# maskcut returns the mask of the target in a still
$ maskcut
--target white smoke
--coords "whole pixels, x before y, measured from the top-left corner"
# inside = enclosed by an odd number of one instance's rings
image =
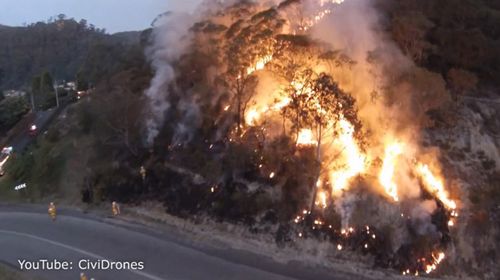
[[[151,146],[159,133],[164,123],[166,111],[172,106],[168,101],[168,97],[172,88],[176,75],[172,65],[186,50],[189,43],[189,34],[188,30],[194,22],[193,16],[185,13],[168,13],[162,18],[160,23],[153,29],[151,46],[146,50],[146,54],[155,72],[154,76],[149,87],[145,93],[149,100],[149,111],[146,123],[147,129],[146,143]]]
[[[341,218],[341,228],[344,229],[348,228],[351,224],[351,218],[356,207],[356,202],[360,200],[359,199],[358,195],[352,192],[348,192],[343,194],[343,196],[338,199],[334,201],[336,211],[340,214]]]
[[[180,122],[177,124],[174,136],[173,135],[172,145],[181,145],[190,142],[195,137],[195,132],[194,127],[200,127],[202,122],[201,117],[200,109],[196,102],[191,100],[186,101],[182,99],[177,108],[177,109],[182,115]]]
[[[436,228],[431,221],[431,217],[432,213],[436,210],[437,206],[434,200],[425,200],[415,207],[411,209],[410,215],[414,227],[417,231],[418,234],[423,235],[429,234],[436,233]]]

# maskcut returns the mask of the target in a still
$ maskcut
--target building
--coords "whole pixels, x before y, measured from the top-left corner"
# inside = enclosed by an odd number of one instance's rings
[[[26,92],[21,90],[5,90],[3,93],[4,97],[8,98],[9,97],[22,97],[26,96]]]

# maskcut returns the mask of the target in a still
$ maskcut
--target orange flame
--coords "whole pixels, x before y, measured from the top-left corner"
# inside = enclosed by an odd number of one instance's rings
[[[314,138],[312,130],[308,129],[301,129],[298,134],[297,141],[297,146],[313,146],[317,145],[317,141]]]
[[[456,205],[455,201],[451,200],[448,193],[444,187],[443,180],[435,176],[431,171],[428,165],[419,163],[417,165],[417,172],[421,179],[424,186],[430,193],[434,195],[444,204],[447,209],[452,209],[452,210],[456,209]]]
[[[349,184],[354,177],[365,171],[366,165],[366,156],[361,151],[354,137],[354,129],[353,125],[343,118],[339,122],[340,137],[336,140],[344,147],[343,154],[346,158],[347,163],[345,168],[332,172],[330,176],[331,181],[333,182],[332,187],[333,194],[337,195],[341,192],[349,188]]]
[[[256,125],[260,118],[260,113],[256,108],[253,108],[249,109],[245,116],[245,122],[249,125],[251,126]]]
[[[379,177],[379,183],[383,186],[386,193],[388,195],[396,202],[399,201],[398,192],[398,187],[394,181],[394,177],[395,167],[397,163],[397,158],[402,154],[403,150],[403,144],[395,142],[391,144],[386,147],[385,154],[381,171]]]
[[[268,63],[273,59],[273,55],[267,55],[257,60],[257,61],[254,65],[247,68],[247,75],[250,75],[257,71],[264,69],[267,64]]]
[[[445,253],[443,252],[439,252],[436,257],[436,255],[434,253],[432,254],[433,260],[432,264],[430,264],[426,265],[426,273],[428,274],[435,270],[439,264],[443,261],[445,257]]]
[[[317,193],[317,197],[314,205],[321,206],[323,209],[327,207],[327,196],[326,192],[319,190]]]

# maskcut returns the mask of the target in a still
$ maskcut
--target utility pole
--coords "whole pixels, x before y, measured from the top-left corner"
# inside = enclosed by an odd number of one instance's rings
[[[30,96],[31,104],[32,108],[32,112],[35,112],[36,111],[34,99],[34,94],[32,89]]]
[[[58,88],[57,81],[55,81],[54,85],[56,97],[56,106],[58,109],[59,105],[58,90]]]

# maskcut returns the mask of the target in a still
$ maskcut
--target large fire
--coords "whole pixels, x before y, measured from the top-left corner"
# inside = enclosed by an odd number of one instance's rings
[[[313,175],[315,184],[309,188],[315,190],[309,199],[312,204],[309,209],[304,209],[294,220],[295,224],[305,223],[308,216],[318,213],[323,216],[329,205],[335,205],[344,198],[343,194],[355,191],[357,187],[371,188],[384,205],[402,209],[408,195],[404,184],[410,181],[416,183],[411,187],[422,188],[445,207],[448,227],[455,226],[457,214],[457,203],[451,199],[446,187],[445,178],[438,175],[440,170],[436,159],[426,164],[418,162],[418,143],[407,138],[394,131],[387,131],[382,137],[381,133],[370,136],[369,145],[365,145],[364,139],[356,133],[363,129],[357,124],[357,110],[353,121],[352,115],[341,113],[334,116],[328,115],[329,106],[344,106],[338,98],[327,106],[323,105],[320,94],[325,88],[311,83],[311,77],[318,77],[324,73],[334,76],[327,66],[292,58],[293,74],[279,68],[283,72],[279,78],[271,77],[275,61],[283,58],[288,41],[278,48],[274,48],[274,44],[278,44],[278,39],[266,41],[271,45],[261,45],[256,43],[260,49],[247,60],[244,67],[238,69],[236,80],[241,83],[247,78],[265,76],[280,86],[276,87],[265,87],[246,104],[238,119],[244,121],[240,128],[245,132],[259,130],[264,134],[276,134],[276,127],[283,127],[283,135],[287,131],[293,151],[315,151],[319,172]],[[367,225],[361,227],[348,226],[342,221],[344,228],[337,232],[319,217],[314,216],[312,230],[324,230],[333,236],[339,250],[344,250],[352,246],[351,238],[356,238],[363,250],[371,250],[377,246],[379,233]],[[431,273],[445,259],[444,247],[438,247],[427,253],[427,258],[420,257],[415,261],[419,264],[412,267],[401,267],[403,274]],[[326,17],[334,15],[334,8],[345,0],[317,0],[316,7],[301,25],[298,31],[305,33]],[[287,119],[285,110],[292,106],[300,106],[300,102],[309,103],[306,111],[297,113],[297,118],[301,115],[313,115],[313,121],[304,122]],[[259,162],[259,171],[269,180],[277,180],[282,172],[268,170]],[[340,82],[329,94],[334,95],[335,91],[347,91]],[[222,109],[228,114],[238,106],[227,105]],[[409,219],[406,213],[401,213],[402,219]],[[299,237],[303,238],[306,233],[300,232]],[[397,122],[396,118],[391,118],[389,122]],[[230,137],[228,141],[233,142],[236,137]],[[295,36],[296,30],[288,31]],[[265,135],[266,140],[273,135]],[[357,106],[350,103],[346,106]]]
[[[316,185],[317,190],[314,200],[314,204],[317,208],[325,209],[331,201],[340,198],[342,194],[354,186],[356,177],[366,175],[374,170],[369,160],[378,156],[375,152],[362,150],[358,141],[355,136],[355,127],[346,119],[342,117],[335,122],[328,122],[327,147],[323,147],[321,139],[308,128],[303,128],[297,131],[296,140],[297,147],[302,148],[315,146],[319,148],[329,161],[321,163],[327,174],[324,184],[329,185],[330,189],[322,189],[323,183],[320,178]],[[398,169],[404,161],[408,162],[413,161],[406,156],[406,149],[409,145],[394,138],[384,141],[383,149],[384,153],[380,156],[382,163],[379,173],[375,175],[387,198],[393,203],[402,203],[397,182]],[[438,200],[442,202],[447,210],[452,210],[451,217],[457,217],[455,201],[451,200],[444,186],[443,178],[437,177],[426,164],[418,163],[413,166],[413,171],[421,180],[423,187]],[[245,113],[245,121],[248,126],[257,126],[260,120],[266,118],[288,106],[292,99],[277,92],[273,92],[275,102],[269,104],[265,102],[270,99],[257,100]],[[314,15],[304,22],[299,29],[302,32],[306,32],[317,24],[325,17],[332,14],[332,4],[341,4],[344,0],[321,0],[319,4],[320,10]],[[429,261],[419,260],[423,267],[402,270],[404,275],[418,275],[419,271],[429,273],[435,270],[445,257],[444,252],[433,252]],[[289,83],[297,95],[305,95],[314,99],[315,91],[304,83],[300,77]],[[275,56],[271,53],[260,58],[251,66],[247,68],[246,74],[251,75],[258,71],[265,70],[266,66],[273,61]],[[350,227],[340,232],[341,237],[347,239],[355,232],[355,228]],[[295,219],[295,223],[304,222],[306,216],[311,214],[310,210],[305,210]],[[313,230],[325,225],[321,220],[315,220]],[[368,236],[375,240],[376,235],[366,226]],[[320,104],[315,104],[316,110],[321,114],[324,110]],[[447,223],[450,227],[455,225],[455,221],[450,218]],[[346,247],[342,244],[338,244],[338,251]],[[369,249],[369,243],[365,243],[362,248]],[[303,237],[302,231],[298,237]]]

